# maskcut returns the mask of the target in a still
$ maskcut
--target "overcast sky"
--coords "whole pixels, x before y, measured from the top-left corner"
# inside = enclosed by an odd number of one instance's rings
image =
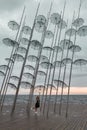
[[[32,27],[32,25],[35,14],[36,9],[38,4],[38,0],[0,0],[0,65],[5,64],[5,58],[10,56],[11,50],[11,48],[7,47],[2,43],[2,39],[6,37],[12,38],[15,39],[16,32],[11,31],[8,27],[8,23],[10,20],[14,20],[18,22],[19,24],[20,20],[24,5],[26,6],[26,25]],[[71,86],[76,86],[87,87],[87,66],[82,66],[84,67],[74,67],[73,71],[72,82]],[[68,29],[71,25],[72,17],[73,17],[73,13],[75,10],[75,18],[77,18],[78,14],[79,2],[80,4],[79,0],[66,0],[67,2],[66,7],[64,18],[67,21],[68,18]],[[87,37],[81,37],[81,39],[78,35],[77,38],[76,44],[80,46],[82,48],[81,52],[77,53],[76,52],[75,58],[83,58],[87,59]],[[47,16],[48,11],[50,6],[51,0],[42,0],[40,8],[39,14],[43,14],[43,15]],[[65,0],[58,0],[54,0],[53,9],[52,8],[52,13],[56,12],[60,13],[63,9],[64,3]],[[84,25],[87,25],[87,0],[82,0],[82,5],[80,15],[84,20],[85,21]],[[68,69],[67,70],[68,72]],[[66,80],[67,82],[67,79]]]

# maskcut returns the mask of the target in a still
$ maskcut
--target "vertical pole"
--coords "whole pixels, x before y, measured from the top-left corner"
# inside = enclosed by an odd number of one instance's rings
[[[66,115],[65,113],[66,119],[68,117],[69,103],[69,99],[70,91],[71,81],[72,75],[73,63],[74,55],[74,51],[73,49],[72,56],[72,62],[70,68],[69,82],[68,89],[67,101],[66,110]],[[78,19],[80,15],[81,6],[82,4],[82,0],[80,0],[80,2],[78,14]],[[77,37],[77,33],[76,31],[74,41],[74,45],[75,45]],[[77,26],[76,29],[77,31]]]
[[[40,4],[39,2],[37,9],[34,21],[33,26],[32,28],[30,37],[28,46],[26,52],[25,57],[22,68],[19,80],[16,92],[14,100],[12,109],[11,114],[11,116],[14,112],[15,108],[18,95],[18,94],[20,87],[21,82],[24,69],[26,62],[27,58],[30,45],[33,34],[36,21],[36,18],[39,10]]]

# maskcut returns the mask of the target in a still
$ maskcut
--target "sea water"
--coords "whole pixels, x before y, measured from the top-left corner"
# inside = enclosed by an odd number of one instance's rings
[[[82,104],[87,104],[87,95],[70,95],[69,98],[69,103]],[[27,103],[29,98],[29,95],[19,95],[17,99],[17,103]],[[14,95],[6,95],[5,101],[5,105],[11,105],[13,103],[14,99]],[[66,103],[67,101],[67,95],[63,95],[62,100],[63,103]],[[57,103],[59,103],[61,99],[61,97],[59,94],[57,97]],[[53,102],[54,102],[55,98],[55,95],[52,95],[50,101]],[[33,96],[33,101],[35,101],[36,95]],[[49,98],[49,97],[48,95],[47,98],[47,102]],[[40,94],[40,99],[42,99],[42,97]],[[45,99],[45,96],[44,97]]]

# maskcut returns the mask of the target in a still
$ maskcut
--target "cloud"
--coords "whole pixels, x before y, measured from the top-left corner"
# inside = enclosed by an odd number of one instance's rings
[[[5,10],[10,11],[11,11],[23,5],[25,1],[23,0],[0,0],[0,11],[7,11]]]

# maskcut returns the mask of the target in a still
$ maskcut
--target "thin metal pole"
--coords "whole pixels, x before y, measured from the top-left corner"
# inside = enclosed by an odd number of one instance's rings
[[[51,99],[52,89],[53,85],[52,87],[53,83],[53,82],[55,71],[56,62],[54,62],[53,74],[51,84],[50,92],[48,102],[47,113],[47,117],[48,119],[49,111],[50,99]],[[62,22],[61,25],[59,33],[58,44],[59,47],[59,44],[61,36],[62,26]],[[66,2],[65,0],[63,11],[62,19],[63,21],[65,11],[66,3]],[[58,47],[57,50],[55,60],[56,61],[58,54]]]
[[[43,95],[42,93],[43,97],[42,95],[41,107],[41,111],[42,109],[43,101],[45,89],[46,89],[46,85],[47,77],[49,69],[49,66],[46,71],[45,81],[44,82],[44,86],[45,86],[43,90]],[[55,26],[54,31],[53,35],[54,34],[52,41],[51,48],[53,47],[54,40],[56,29],[56,24]],[[48,60],[50,61],[51,57],[51,50],[49,56]],[[46,96],[46,95],[45,94],[45,96]],[[44,109],[43,108],[43,110],[44,110]]]
[[[33,34],[36,21],[36,18],[39,10],[40,4],[40,2],[39,2],[36,13],[33,25],[31,32],[31,33],[28,46],[26,52],[25,57],[22,68],[19,80],[16,92],[14,100],[13,105],[11,112],[11,115],[13,115],[16,105],[16,101],[17,101],[18,94],[20,87],[21,82],[24,69],[26,62],[27,58],[30,45]]]
[[[32,82],[32,86],[30,92],[29,101],[31,102],[28,102],[28,106],[29,110],[28,108],[28,113],[30,116],[30,111],[32,103],[33,94],[36,81],[37,73],[39,66],[40,59],[43,46],[45,40],[45,36],[47,28],[49,21],[52,8],[53,4],[53,2],[52,0],[50,7],[50,9],[48,13],[46,25],[45,23],[44,28],[42,35],[41,42],[42,46],[39,52],[39,55],[38,60],[36,64],[37,65],[34,73],[34,77],[35,77]]]
[[[58,94],[59,82],[57,84],[56,95],[55,95],[54,108],[54,114],[56,112],[56,108],[57,98]],[[59,72],[58,77],[58,82],[59,81],[61,73],[62,63],[60,63]],[[62,49],[61,60],[59,61],[62,61],[64,53],[64,45]],[[65,33],[64,39],[65,41],[66,35]],[[67,26],[68,26],[68,20],[67,22]],[[66,28],[67,31],[67,27]],[[66,31],[65,30],[65,32],[66,32]]]
[[[61,95],[59,107],[59,115],[61,115],[62,103],[63,92],[64,84],[62,84]],[[66,74],[66,64],[64,68],[63,83],[64,83]],[[67,51],[66,58],[68,58],[69,50],[69,45],[68,43]],[[73,14],[72,22],[73,24],[75,14],[75,10]],[[70,44],[71,36],[72,31],[71,30],[69,38],[69,42]],[[71,24],[71,28],[72,30],[72,25]],[[62,60],[62,59],[61,58],[61,60]],[[60,80],[60,77],[59,78]]]
[[[45,111],[47,96],[48,92],[48,89],[49,85],[47,85],[45,98],[43,109],[43,115]],[[58,25],[57,27],[56,38],[55,37],[54,47],[56,44],[58,35],[59,29]],[[49,73],[48,78],[48,82],[47,80],[47,76],[46,79],[47,84],[50,79],[51,67],[50,65],[49,70],[50,70]],[[54,50],[53,49],[52,60],[53,61],[54,54]],[[50,55],[50,59],[51,61],[51,57]]]
[[[71,81],[72,75],[73,63],[74,55],[74,51],[73,49],[72,56],[72,62],[70,68],[69,82],[68,89],[67,101],[66,108],[66,115],[65,113],[66,119],[68,117],[69,103],[69,99],[70,91]],[[80,2],[78,14],[78,19],[80,15],[80,13],[82,3],[82,1],[80,0]],[[77,33],[76,31],[74,41],[74,45],[75,45],[77,37]],[[76,29],[77,31],[77,26]]]

